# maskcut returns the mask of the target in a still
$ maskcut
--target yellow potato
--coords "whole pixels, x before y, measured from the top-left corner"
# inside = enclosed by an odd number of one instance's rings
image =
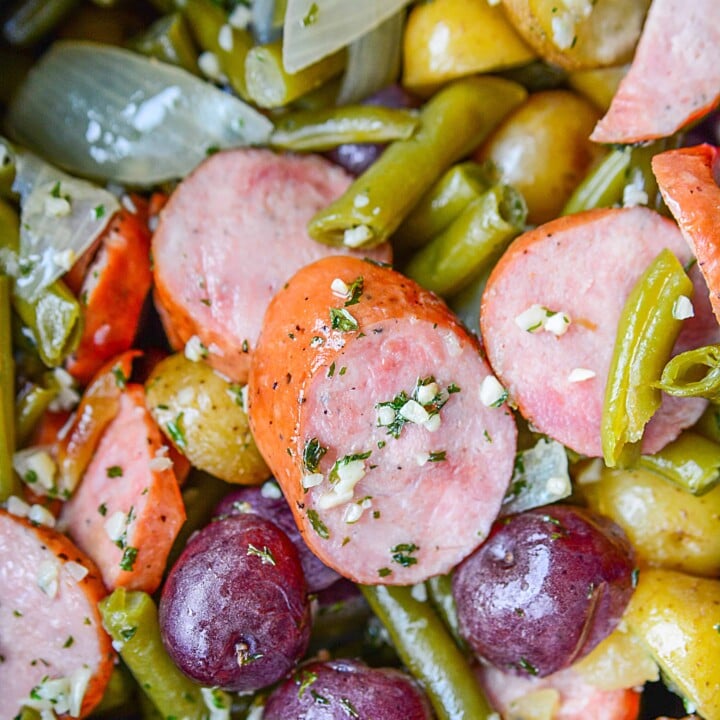
[[[503,0],[503,6],[515,27],[522,36],[545,60],[570,70],[594,68],[620,64],[629,60],[639,37],[650,0]]]
[[[604,151],[588,139],[600,115],[598,110],[587,100],[568,90],[550,90],[532,94],[525,103],[507,118],[476,154],[476,160],[492,160],[498,168],[502,182],[511,184],[523,194],[528,207],[528,222],[536,225],[557,217],[576,186],[583,178],[591,165]]]
[[[603,113],[607,111],[616,92],[620,82],[627,72],[629,65],[621,65],[623,66],[576,71],[569,74],[568,82],[571,87],[588,99]]]
[[[720,485],[702,496],[695,496],[679,488],[648,470],[615,470],[603,469],[599,481],[578,486],[580,494],[594,510],[611,518],[624,529],[636,550],[639,563],[683,571],[694,575],[717,576],[720,572]]]
[[[186,456],[192,465],[228,482],[244,484],[258,484],[271,475],[256,446],[249,429],[247,416],[242,407],[241,387],[225,380],[204,363],[191,361],[179,352],[163,360],[156,366],[146,384],[146,400],[148,408],[161,429],[166,433],[178,450]]]
[[[481,72],[489,72],[530,62],[537,56],[519,36],[505,17],[500,7],[492,7],[484,0],[437,0],[415,5],[408,18],[404,39],[404,73],[403,82],[407,87],[417,89],[434,86],[455,78]]]
[[[717,679],[717,672],[720,665],[720,580],[696,578],[673,571],[648,569],[641,572],[638,585],[623,619],[631,632],[636,634],[658,663],[669,684],[698,709],[698,713],[708,720],[718,720],[720,716],[720,684]]]

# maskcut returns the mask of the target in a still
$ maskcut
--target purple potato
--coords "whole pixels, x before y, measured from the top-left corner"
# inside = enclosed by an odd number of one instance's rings
[[[194,535],[171,570],[163,588],[159,608],[159,621],[163,642],[172,659],[185,674],[202,685],[233,691],[253,691],[279,680],[291,670],[307,649],[311,627],[307,590],[296,548],[287,536],[270,521],[253,513],[215,520]]]
[[[453,577],[453,595],[456,603],[461,634],[478,655],[504,671],[543,677],[568,666],[588,653],[616,627],[633,592],[634,553],[623,531],[610,520],[587,510],[567,505],[552,505],[504,518],[496,523],[485,543],[459,566]]]
[[[346,143],[325,154],[329,159],[346,169],[350,173],[356,176],[362,174],[384,151],[386,144],[374,143]],[[365,100],[362,104],[382,106],[392,108],[416,108],[420,106],[420,101],[398,85],[391,85],[380,90]]]
[[[431,720],[433,716],[427,699],[422,691],[410,677],[398,670],[382,668],[370,668],[360,661],[343,659],[324,662],[312,662],[297,670],[291,678],[277,688],[270,696],[264,710],[263,720],[347,720],[351,718],[371,718],[375,720]]]
[[[290,508],[275,482],[269,487],[277,489],[279,496],[262,489],[268,487],[267,483],[261,487],[249,486],[239,488],[229,493],[218,505],[213,513],[215,517],[236,515],[248,512],[254,513],[271,521],[286,533],[297,549],[307,584],[309,593],[315,593],[328,587],[339,579],[340,575],[326,565],[312,553],[300,534]]]

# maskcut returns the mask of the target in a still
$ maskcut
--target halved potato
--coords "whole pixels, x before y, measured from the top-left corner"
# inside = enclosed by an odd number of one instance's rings
[[[629,60],[639,37],[650,0],[502,0],[508,16],[520,34],[545,60],[570,70],[587,69],[621,64]]]

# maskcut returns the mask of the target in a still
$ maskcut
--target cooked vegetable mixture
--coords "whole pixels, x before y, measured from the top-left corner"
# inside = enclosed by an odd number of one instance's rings
[[[667,720],[720,720],[720,85],[720,4],[715,0],[38,0],[0,0],[0,720]]]

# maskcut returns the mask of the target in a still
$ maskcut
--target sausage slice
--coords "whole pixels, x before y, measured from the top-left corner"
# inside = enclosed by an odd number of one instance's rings
[[[482,338],[491,365],[523,415],[539,430],[583,455],[602,456],[600,430],[604,392],[621,313],[631,289],[652,260],[664,248],[670,248],[684,265],[693,257],[675,223],[644,207],[590,211],[561,218],[527,232],[514,241],[492,272],[482,298],[480,320]],[[696,398],[681,399],[664,396],[662,406],[645,429],[643,452],[655,453],[698,419],[706,402]],[[695,318],[686,321],[675,348],[677,352],[713,342],[718,332],[707,298],[707,290],[699,273],[693,268]],[[570,321],[563,335],[527,326],[525,313],[534,306],[565,314]]]
[[[304,265],[322,257],[343,251],[314,242],[305,231],[309,218],[344,192],[352,179],[342,169],[317,156],[277,155],[269,151],[241,149],[212,155],[178,186],[162,213],[153,241],[155,299],[170,341],[179,349],[196,334],[209,351],[209,363],[238,382],[246,381],[250,355],[260,331],[263,314],[272,297],[293,274]],[[388,261],[388,245],[362,254]]]
[[[448,571],[480,544],[498,512],[512,472],[516,446],[516,427],[506,407],[486,407],[481,400],[481,388],[490,371],[477,344],[440,299],[396,272],[362,260],[342,256],[323,259],[300,270],[270,304],[251,368],[248,397],[251,426],[258,446],[281,485],[306,542],[324,562],[357,583],[410,584]]]
[[[101,699],[112,671],[114,655],[109,637],[103,630],[96,603],[105,596],[106,591],[93,562],[66,537],[54,530],[34,524],[0,510],[0,718],[14,718],[32,695],[36,700],[49,696],[58,699],[62,684],[74,689],[82,703],[73,714],[82,717],[88,715]]]

